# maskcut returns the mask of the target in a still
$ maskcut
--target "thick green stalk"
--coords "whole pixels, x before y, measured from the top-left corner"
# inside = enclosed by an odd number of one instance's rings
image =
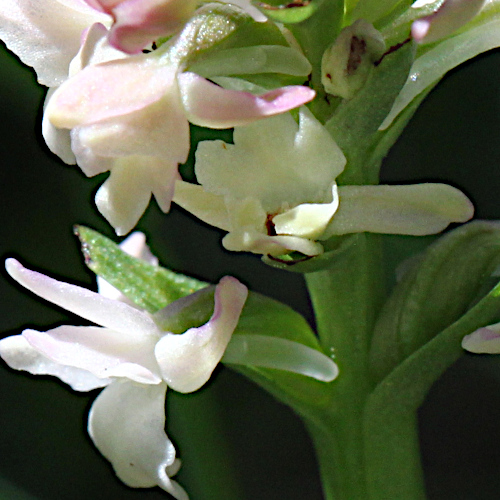
[[[316,413],[314,420],[306,420],[306,424],[315,444],[322,476],[326,500],[383,500],[389,499],[422,500],[424,490],[421,473],[415,414],[397,414],[387,420],[366,421],[365,414],[372,393],[375,388],[368,369],[368,350],[376,316],[385,297],[382,260],[380,246],[380,237],[370,234],[360,234],[354,248],[334,262],[331,268],[306,275],[306,279],[316,316],[318,334],[323,347],[334,354],[340,369],[339,377],[332,386],[333,396],[331,405],[320,413]]]

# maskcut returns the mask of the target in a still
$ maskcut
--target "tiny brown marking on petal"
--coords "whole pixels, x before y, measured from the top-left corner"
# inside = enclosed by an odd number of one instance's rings
[[[362,62],[362,58],[366,52],[366,42],[364,39],[353,36],[351,40],[350,53],[348,61],[346,70],[348,75],[354,74],[357,69]]]

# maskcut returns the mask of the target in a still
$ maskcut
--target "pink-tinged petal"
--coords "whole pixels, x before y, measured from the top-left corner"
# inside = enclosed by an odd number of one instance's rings
[[[181,334],[172,334],[168,333],[156,344],[155,353],[163,378],[169,386],[180,392],[187,393],[198,389],[207,382],[216,366],[222,357],[238,321],[248,294],[248,289],[233,277],[223,277],[217,286],[215,292],[215,303],[213,315],[205,325],[197,328],[192,328]]]
[[[176,473],[180,465],[175,456],[177,452],[165,433],[165,402],[166,384],[147,386],[117,381],[107,387],[97,398],[93,404],[89,413],[88,432],[98,450],[110,461],[118,477],[128,486],[138,488],[149,488],[157,485],[172,495],[178,500],[188,500],[188,496],[182,488],[168,477]]]
[[[115,21],[110,34],[110,42],[118,49],[131,54],[138,53],[157,38],[171,35],[180,29],[189,19],[194,11],[197,4],[197,0],[125,0],[110,9]]]
[[[471,334],[465,336],[462,341],[462,347],[469,352],[475,353],[500,354],[500,337],[499,324],[491,325],[477,330]]]
[[[26,371],[34,375],[50,375],[58,377],[60,380],[69,385],[73,390],[85,392],[108,385],[112,380],[98,377],[86,370],[57,363],[42,354],[36,349],[21,335],[16,335],[0,340],[0,357],[13,369]]]
[[[95,200],[98,209],[114,228],[118,235],[127,234],[136,224],[148,206],[152,194],[153,192],[161,208],[165,213],[169,210],[174,191],[175,181],[180,178],[176,164],[157,157],[128,156],[115,159],[110,176],[97,192]]]
[[[80,38],[84,29],[96,22],[110,23],[111,19],[107,16],[92,9],[82,0],[2,0],[0,12],[0,37],[13,52],[26,64],[34,68],[40,83],[47,86],[58,86],[67,78],[69,63],[77,53],[80,46]]]
[[[149,58],[146,54],[87,67],[59,87],[48,104],[46,110],[47,116],[56,127],[63,128],[72,128],[127,114],[144,108],[160,100],[175,83],[176,68],[168,65],[159,65],[157,58]]]
[[[109,329],[135,336],[135,338],[147,340],[158,335],[159,330],[149,315],[123,303],[105,298],[96,293],[81,287],[61,282],[39,273],[25,268],[14,259],[6,259],[6,268],[11,277],[23,286],[37,295],[79,316]]]
[[[90,65],[94,65],[114,60],[125,59],[127,55],[111,46],[108,40],[109,31],[102,23],[95,23],[83,33],[81,45],[79,52],[71,62],[69,69],[69,77],[74,76],[84,68]]]
[[[139,336],[97,327],[81,327],[64,325],[45,332],[41,332],[33,330],[24,330],[23,336],[31,346],[44,356],[56,363],[85,370],[99,378],[123,377],[144,384],[157,384],[161,382],[153,352],[156,339],[154,337],[146,340]]]
[[[196,125],[218,129],[229,128],[248,124],[259,119],[283,113],[300,106],[312,100],[315,95],[315,91],[305,86],[289,86],[273,90],[259,96],[246,92],[224,89],[194,73],[186,72],[178,76],[179,86],[181,91],[182,101],[189,121]]]
[[[120,3],[124,1],[122,0],[84,0],[88,5],[97,10],[111,14],[111,9],[113,8]]]
[[[479,12],[486,2],[486,0],[445,0],[444,2],[436,12],[430,15],[413,22],[411,30],[412,37],[419,43],[432,43],[450,35],[468,22]]]
[[[79,154],[88,150],[94,155],[100,157],[114,157],[134,155],[151,156],[162,156],[165,161],[169,160],[173,163],[184,163],[187,159],[190,147],[189,127],[176,85],[169,89],[165,88],[165,92],[160,101],[128,114],[114,117],[89,125],[78,127],[78,133],[73,135],[73,149],[80,165]]]

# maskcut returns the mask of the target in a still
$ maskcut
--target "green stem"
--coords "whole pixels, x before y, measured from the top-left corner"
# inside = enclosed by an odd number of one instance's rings
[[[340,369],[340,376],[332,386],[333,397],[330,406],[315,415],[314,419],[305,419],[317,452],[324,487],[325,499],[330,500],[384,500],[391,499],[420,500],[425,497],[420,462],[415,412],[405,413],[395,413],[388,418],[379,417],[370,412],[370,398],[375,388],[368,369],[368,351],[375,320],[385,296],[380,238],[372,234],[359,234],[355,244],[328,269],[306,275],[306,279],[316,316],[318,334],[325,350],[333,352]]]
[[[365,416],[364,434],[366,462],[366,474],[368,486],[368,499],[373,500],[401,499],[410,500],[422,500],[426,499],[420,452],[417,416],[416,411],[408,413],[394,413],[387,418],[371,413],[369,417]]]

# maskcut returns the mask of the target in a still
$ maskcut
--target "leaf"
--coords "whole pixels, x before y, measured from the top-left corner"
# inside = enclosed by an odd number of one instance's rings
[[[377,321],[374,331],[370,354],[371,367],[373,375],[380,380],[405,359],[440,332],[464,315],[477,299],[481,291],[500,261],[500,228],[497,224],[485,222],[472,222],[449,233],[430,246],[406,273],[394,288]]]

